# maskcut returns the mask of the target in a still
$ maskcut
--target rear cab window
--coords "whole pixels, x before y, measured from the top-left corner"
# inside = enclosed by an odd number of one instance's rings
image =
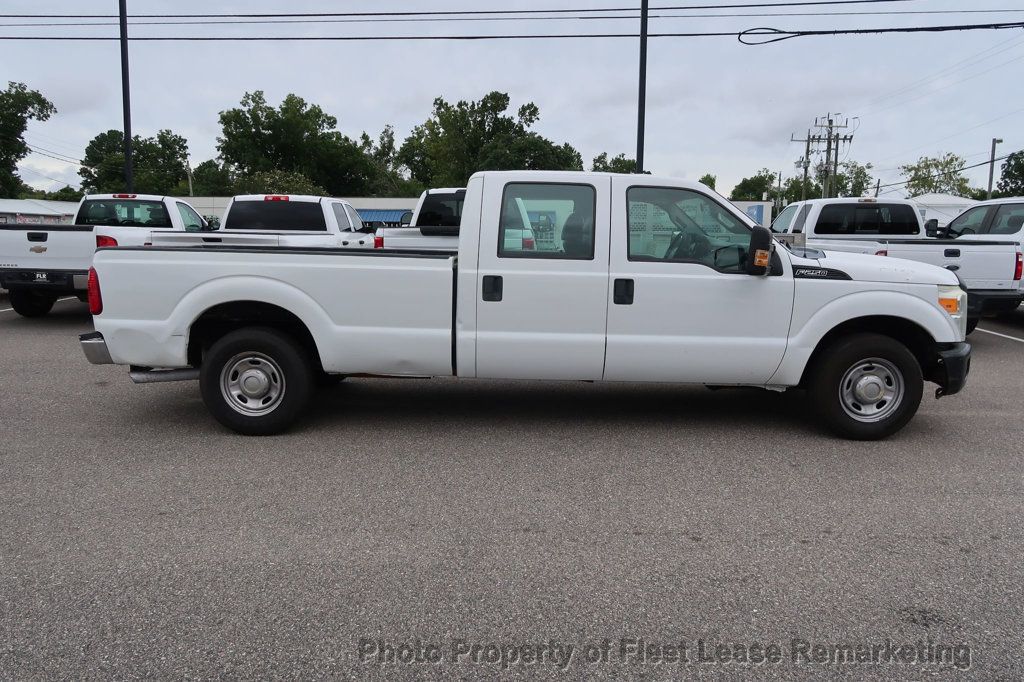
[[[874,235],[898,236],[905,235],[918,235],[920,231],[918,216],[912,207],[900,204],[846,203],[824,205],[819,215],[815,228],[817,235],[855,236]]]
[[[450,193],[428,193],[425,197],[416,221],[416,227],[456,227],[460,225],[463,207],[465,200],[465,191]]]
[[[328,228],[320,202],[273,200],[236,200],[231,204],[224,221],[223,230],[245,230],[326,232]]]
[[[81,204],[75,222],[78,225],[127,226],[154,228],[172,228],[171,220],[163,201],[127,199],[88,199]]]

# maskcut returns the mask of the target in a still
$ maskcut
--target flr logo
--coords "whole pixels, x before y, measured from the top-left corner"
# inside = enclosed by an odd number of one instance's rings
[[[47,247],[43,246],[34,246],[30,248],[30,252],[34,253],[39,254],[45,253],[47,251]]]

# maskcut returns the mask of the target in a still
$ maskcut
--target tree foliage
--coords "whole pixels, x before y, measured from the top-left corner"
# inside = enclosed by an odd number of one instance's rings
[[[921,157],[918,162],[901,166],[901,172],[906,181],[906,190],[911,197],[929,193],[944,193],[960,196],[970,196],[971,190],[968,179],[964,171],[966,162],[964,158],[952,153],[947,153],[938,157]]]
[[[155,137],[133,136],[133,164],[134,190],[139,193],[158,194],[173,194],[187,177],[186,166],[188,154],[188,145],[186,139],[168,130],[160,130]],[[94,193],[120,192],[125,190],[124,171],[124,136],[121,130],[109,130],[94,137],[87,146],[79,173],[84,191]]]
[[[625,154],[621,153],[610,159],[607,152],[603,152],[593,159],[591,170],[595,172],[607,172],[629,174],[633,174],[637,172],[637,165],[635,159],[626,157]]]
[[[699,178],[698,182],[714,190],[716,187],[717,177],[710,173],[706,173]]]
[[[752,176],[741,180],[734,188],[730,196],[730,200],[747,201],[763,201],[766,194],[770,200],[775,190],[776,174],[765,168]]]
[[[17,165],[31,150],[23,138],[29,120],[46,121],[56,112],[54,105],[39,92],[30,89],[23,83],[9,82],[6,90],[0,91],[0,197],[15,198],[22,189],[22,183],[16,172]]]
[[[998,195],[1004,197],[1017,197],[1024,196],[1024,152],[1016,152],[1009,155],[1001,166],[1001,175],[997,185]]]
[[[521,106],[515,117],[505,114],[511,104],[508,94],[495,91],[487,94],[479,101],[450,103],[439,97],[434,102],[432,115],[422,124],[415,127],[397,153],[397,161],[411,172],[411,178],[425,186],[464,186],[473,173],[483,170],[529,169],[534,170],[583,170],[581,155],[569,143],[559,145],[529,130],[539,118],[539,109],[533,102]]]
[[[326,189],[318,185],[308,177],[300,173],[277,170],[270,170],[257,172],[239,179],[234,186],[234,194],[294,194],[324,196],[329,194]]]

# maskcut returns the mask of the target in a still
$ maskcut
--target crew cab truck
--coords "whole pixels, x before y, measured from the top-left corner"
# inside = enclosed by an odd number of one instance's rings
[[[1022,257],[1020,245],[1009,238],[998,237],[960,240],[955,223],[962,225],[987,214],[989,207],[972,208],[946,228],[923,224],[915,205],[907,200],[880,200],[872,198],[841,198],[795,202],[783,210],[772,224],[772,232],[800,237],[799,242],[823,250],[873,254],[930,263],[954,272],[968,292],[968,334],[976,327],[980,318],[1015,309],[1021,302],[1021,277]],[[928,238],[928,232],[948,238]]]
[[[97,246],[140,245],[150,241],[152,234],[162,232],[204,231],[209,227],[190,204],[170,197],[138,194],[97,194],[82,197],[73,225],[0,225],[0,287],[9,289],[12,308],[25,317],[36,317],[48,314],[58,297],[72,295],[85,300],[88,270]]]
[[[92,363],[129,365],[135,381],[198,379],[206,406],[222,424],[242,434],[276,434],[304,414],[318,375],[531,379],[755,386],[778,391],[803,385],[825,423],[846,438],[877,439],[897,431],[916,414],[926,381],[938,383],[937,396],[959,392],[969,372],[970,346],[964,342],[966,296],[951,271],[926,264],[854,254],[788,250],[729,203],[699,183],[652,176],[573,172],[495,171],[475,174],[468,183],[457,254],[444,252],[204,246],[101,249],[90,274],[89,298],[96,331],[80,337],[84,353]],[[547,247],[529,250],[505,244],[506,219],[517,230],[515,202],[552,217],[555,235]],[[374,291],[373,305],[351,292]]]

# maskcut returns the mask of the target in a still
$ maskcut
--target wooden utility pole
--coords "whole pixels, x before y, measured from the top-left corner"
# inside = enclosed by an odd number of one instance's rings
[[[993,138],[992,143],[991,150],[989,175],[987,193],[987,199],[992,199],[992,192],[994,176],[994,171],[996,148],[997,144],[1003,143],[1003,140],[998,138]]]
[[[643,173],[644,167],[645,125],[646,94],[647,62],[648,23],[649,0],[641,0],[640,48],[639,57],[638,113],[636,168],[636,173]]]
[[[134,192],[132,134],[131,123],[130,86],[128,52],[127,18],[126,0],[119,0],[120,18],[120,43],[123,109],[124,145],[124,170],[125,190],[129,192]]]

